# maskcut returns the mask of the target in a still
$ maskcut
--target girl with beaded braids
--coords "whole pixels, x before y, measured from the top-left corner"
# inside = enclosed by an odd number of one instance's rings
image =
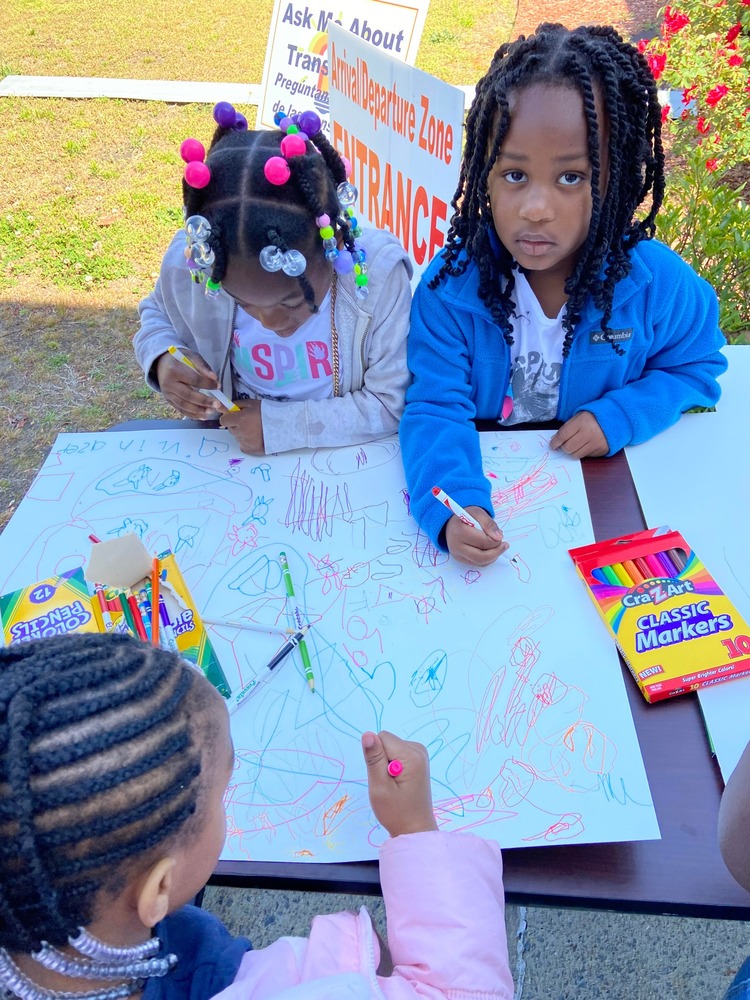
[[[310,111],[290,118],[278,113],[279,131],[248,131],[246,120],[224,101],[213,109],[217,127],[205,162],[203,145],[195,139],[184,140],[180,151],[187,163],[183,185],[186,224],[168,248],[154,292],[140,304],[141,326],[134,340],[136,356],[152,388],[160,391],[185,416],[203,420],[220,415],[244,452],[262,454],[299,448],[364,443],[396,431],[409,378],[405,354],[409,317],[411,264],[396,238],[387,232],[361,231],[352,213],[358,190],[346,181],[348,167],[324,136],[318,116]],[[231,411],[206,392],[219,389],[237,405]],[[179,347],[193,368],[170,354],[170,346]]]
[[[334,996],[379,1000],[412,1000],[472,995],[507,1000],[514,996],[506,946],[501,854],[498,845],[470,834],[439,831],[433,811],[427,750],[387,732],[362,734],[361,742],[373,814],[389,833],[380,850],[380,876],[387,910],[392,967],[365,911],[316,916],[308,938],[285,937],[256,952],[245,938],[233,938],[214,916],[187,904],[213,871],[225,839],[226,821],[223,797],[235,764],[225,701],[200,673],[177,655],[130,637],[110,633],[57,636],[0,649],[0,996],[5,1000],[112,1000],[142,996],[144,1000],[329,1000]]]
[[[143,994],[144,1000],[208,998],[231,983],[250,944],[245,938],[232,939],[216,918],[187,904],[207,882],[223,844],[226,825],[223,797],[234,764],[226,708],[214,687],[180,657],[126,636],[82,634],[56,637],[0,648],[0,996],[36,1000],[56,1000],[62,996],[106,1000]]]
[[[415,293],[407,354],[413,376],[400,433],[412,513],[433,542],[462,561],[487,566],[509,547],[493,517],[490,486],[483,473],[475,419],[495,420],[505,425],[553,420],[563,423],[550,444],[578,458],[607,455],[647,439],[674,423],[689,407],[714,405],[720,394],[717,378],[725,369],[715,292],[672,251],[653,238],[664,189],[661,113],[654,81],[643,56],[611,27],[578,27],[542,24],[533,35],[500,46],[478,88],[467,120],[465,148],[446,247],[430,265]],[[434,500],[430,489],[437,484],[473,515],[483,530],[467,525]]]

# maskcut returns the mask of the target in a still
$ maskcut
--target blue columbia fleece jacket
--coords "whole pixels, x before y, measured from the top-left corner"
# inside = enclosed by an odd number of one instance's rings
[[[192,905],[185,905],[156,925],[155,931],[161,942],[160,958],[172,952],[178,957],[177,966],[163,977],[147,979],[141,1000],[208,1000],[233,982],[245,953],[252,948],[250,941],[243,937],[233,937],[216,916]]]
[[[721,394],[717,379],[728,365],[720,350],[726,341],[718,327],[718,303],[714,289],[674,252],[656,240],[643,241],[631,251],[632,271],[616,285],[610,327],[625,356],[618,356],[601,334],[601,313],[590,298],[581,313],[569,354],[562,364],[557,419],[564,421],[583,410],[593,413],[606,437],[611,455],[627,445],[643,442],[676,422],[690,407],[714,405]],[[431,262],[414,295],[408,344],[408,364],[413,376],[400,426],[400,438],[412,513],[434,544],[445,550],[443,530],[450,513],[430,495],[437,484],[462,506],[478,505],[492,514],[489,484],[483,473],[478,436],[473,419],[499,419],[510,376],[511,350],[478,294],[478,267],[471,261],[463,275],[446,279],[433,291],[426,286],[443,262],[439,255]]]

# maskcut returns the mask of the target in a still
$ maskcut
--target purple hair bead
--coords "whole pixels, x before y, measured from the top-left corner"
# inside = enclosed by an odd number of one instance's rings
[[[317,113],[311,110],[307,110],[299,114],[297,123],[301,129],[311,137],[318,134],[321,129],[321,120]]]
[[[334,270],[339,274],[347,274],[352,272],[354,264],[349,253],[339,253],[333,263]]]
[[[223,128],[234,128],[237,122],[237,113],[231,103],[225,101],[221,101],[216,104],[213,111],[213,115],[214,119],[219,126]]]

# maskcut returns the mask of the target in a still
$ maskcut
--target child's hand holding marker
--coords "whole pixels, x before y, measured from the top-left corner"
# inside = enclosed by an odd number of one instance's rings
[[[218,378],[198,353],[171,346],[157,361],[155,374],[161,391],[165,398],[183,415],[192,419],[205,420],[215,418],[234,405],[220,390]]]
[[[436,500],[448,508],[454,514],[448,521],[445,528],[445,540],[450,553],[456,560],[478,566],[488,566],[508,550],[509,544],[504,540],[503,533],[494,520],[482,507],[474,506],[465,509],[445,493],[441,488],[436,486],[431,490]]]
[[[429,759],[426,748],[418,742],[406,741],[387,731],[378,733],[366,732],[362,735],[362,746],[367,769],[369,797],[372,808],[378,822],[394,837],[404,834],[438,830],[433,811],[429,772]],[[389,765],[401,763],[400,772],[396,766],[389,770]]]

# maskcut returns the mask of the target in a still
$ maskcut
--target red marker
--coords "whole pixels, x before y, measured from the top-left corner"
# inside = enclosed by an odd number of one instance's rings
[[[394,759],[389,763],[387,768],[389,775],[395,778],[399,776],[402,772],[404,768],[402,763],[399,759]]]

